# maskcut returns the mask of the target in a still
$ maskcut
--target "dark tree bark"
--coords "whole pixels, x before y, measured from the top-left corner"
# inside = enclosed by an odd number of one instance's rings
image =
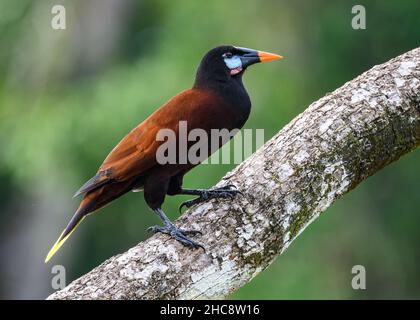
[[[287,249],[290,244],[301,232],[336,200],[368,177],[406,153],[418,147],[420,142],[420,47],[368,71],[312,104],[255,153],[231,172],[217,185],[234,184],[245,194],[232,200],[214,200],[196,207],[184,214],[176,223],[181,227],[201,230],[204,234],[199,240],[207,249],[205,254],[202,250],[192,251],[164,235],[155,235],[124,253],[111,258],[87,274],[71,283],[68,287],[51,295],[48,299],[182,299],[223,298],[242,286],[267,267],[276,257]]]

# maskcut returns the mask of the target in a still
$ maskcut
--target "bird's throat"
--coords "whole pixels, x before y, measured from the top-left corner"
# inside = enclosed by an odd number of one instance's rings
[[[231,76],[238,74],[243,70],[241,66],[230,70],[230,75],[233,75]]]

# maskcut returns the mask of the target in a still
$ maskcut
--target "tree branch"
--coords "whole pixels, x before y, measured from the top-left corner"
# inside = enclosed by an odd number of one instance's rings
[[[223,298],[242,286],[267,267],[305,228],[337,199],[368,177],[420,144],[420,47],[372,69],[313,103],[254,154],[226,176],[218,185],[233,184],[245,193],[232,200],[213,200],[192,209],[179,218],[177,224],[183,228],[201,230],[203,235],[199,240],[208,250],[191,250],[164,235],[156,235],[134,247],[125,253],[112,257],[62,290],[51,295],[48,299],[182,299]]]

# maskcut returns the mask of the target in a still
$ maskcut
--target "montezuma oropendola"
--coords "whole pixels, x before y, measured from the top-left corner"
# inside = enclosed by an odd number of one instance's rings
[[[193,168],[197,163],[170,164],[162,165],[157,160],[156,154],[161,142],[156,137],[160,129],[172,129],[177,135],[180,121],[186,121],[189,130],[199,128],[208,133],[213,129],[226,129],[230,130],[242,128],[250,113],[251,103],[247,92],[242,82],[242,76],[247,67],[253,64],[283,58],[278,55],[245,48],[230,46],[219,46],[209,51],[203,58],[197,71],[193,87],[175,96],[157,110],[124,137],[105,159],[95,176],[90,179],[76,192],[75,196],[84,194],[83,200],[69,223],[47,255],[45,262],[49,261],[82,220],[89,214],[130,191],[143,190],[146,203],[162,219],[163,225],[150,227],[148,231],[166,233],[187,246],[195,248],[202,246],[186,236],[200,231],[179,229],[167,218],[161,207],[166,195],[186,194],[199,196],[195,199],[184,202],[181,206],[189,207],[200,202],[215,198],[230,198],[239,192],[232,185],[208,190],[200,189],[182,189],[183,175]]]

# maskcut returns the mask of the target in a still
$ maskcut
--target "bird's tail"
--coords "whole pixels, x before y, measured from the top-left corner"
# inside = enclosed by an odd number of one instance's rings
[[[52,257],[60,248],[76,228],[83,220],[86,216],[87,207],[80,207],[73,216],[72,218],[58,239],[52,247],[48,253],[45,260],[46,264]]]
[[[107,184],[96,189],[88,192],[82,201],[79,207],[67,226],[49,252],[45,260],[46,264],[60,248],[71,234],[87,215],[103,207],[110,202],[132,189],[133,182],[135,181],[135,178],[129,180],[117,183]]]

